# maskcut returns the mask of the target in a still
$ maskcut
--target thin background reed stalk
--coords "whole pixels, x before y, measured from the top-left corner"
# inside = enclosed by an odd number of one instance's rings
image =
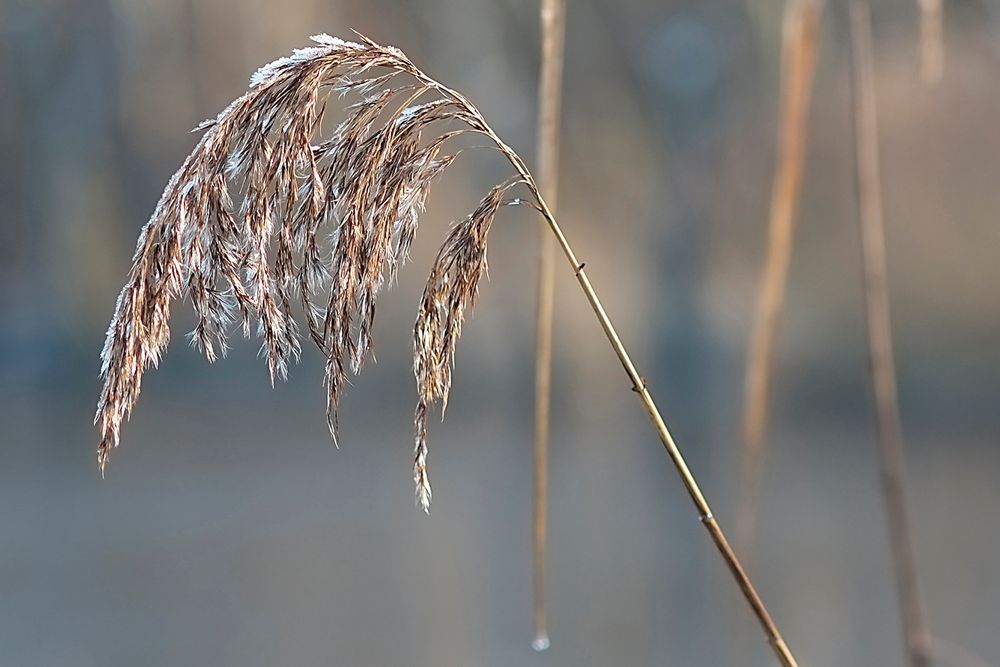
[[[932,83],[939,81],[943,74],[944,62],[942,0],[918,0],[920,11],[920,28],[921,72],[925,81]]]
[[[856,180],[862,248],[871,378],[877,423],[883,497],[888,524],[891,552],[906,649],[911,667],[928,667],[931,663],[931,643],[917,574],[908,513],[909,509],[905,485],[905,465],[901,424],[899,411],[888,296],[886,254],[880,184],[876,95],[871,28],[871,10],[868,0],[850,0],[851,79],[856,166]]]
[[[815,67],[822,4],[817,0],[787,0],[784,8],[781,65],[780,113],[777,137],[777,166],[771,194],[768,241],[763,269],[759,282],[754,321],[747,357],[742,425],[742,451],[740,495],[737,513],[736,533],[739,550],[746,559],[752,553],[763,464],[776,342],[785,295],[803,178],[809,110]]]
[[[615,352],[656,431],[695,506],[701,521],[752,610],[776,656],[784,667],[797,667],[796,661],[764,604],[726,538],[701,490],[682,455],[649,392],[645,381],[630,358],[585,271],[585,264],[579,260],[543,198],[537,200],[540,211],[554,234],[609,342]],[[531,176],[518,156],[501,142],[495,135],[491,135],[525,181],[533,183]]]
[[[555,255],[554,240],[549,230],[539,226],[539,256],[537,285],[535,397],[533,545],[533,602],[534,650],[545,651],[550,644],[547,628],[546,598],[547,490],[550,424],[553,313],[555,284]],[[565,33],[565,0],[542,0],[540,11],[541,39],[542,45],[538,121],[538,157],[539,183],[543,196],[555,212],[558,190],[560,118],[562,102],[562,81]]]

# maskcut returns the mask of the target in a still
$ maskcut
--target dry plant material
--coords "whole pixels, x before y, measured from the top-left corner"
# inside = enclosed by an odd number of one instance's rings
[[[325,357],[329,428],[336,438],[338,402],[350,372],[358,372],[371,352],[377,297],[407,256],[431,183],[454,159],[443,151],[448,139],[462,132],[483,132],[486,123],[470,103],[426,77],[398,50],[363,39],[352,43],[320,34],[312,45],[262,68],[252,77],[249,91],[199,128],[205,134],[170,182],[139,240],[130,276],[118,300],[102,355],[104,384],[95,418],[102,433],[97,455],[102,472],[119,441],[121,424],[137,401],[144,369],[158,362],[170,339],[168,321],[173,300],[188,297],[199,319],[190,340],[211,362],[226,351],[229,326],[237,319],[248,337],[255,323],[271,378],[286,376],[289,362],[299,358],[303,328]],[[432,271],[416,327],[414,367],[419,389],[415,473],[419,501],[426,510],[432,496],[426,472],[426,414],[431,403],[448,400],[454,351],[465,310],[471,306],[485,261],[486,232],[507,188],[492,191],[474,213],[455,226]],[[328,96],[353,97],[347,116],[328,139],[315,141]],[[296,324],[295,307],[303,309],[304,328]],[[232,192],[242,195],[242,205],[235,206]],[[435,130],[432,140],[423,137],[431,125]],[[442,123],[455,128],[439,132]]]
[[[549,448],[552,357],[552,338],[555,280],[555,253],[554,240],[548,228],[539,227],[539,265],[537,290],[535,396],[533,546],[533,613],[534,639],[532,645],[535,650],[546,650],[550,645],[546,620],[545,587],[547,520],[547,487]],[[565,32],[565,0],[542,0],[540,14],[542,38],[541,71],[539,88],[538,151],[539,180],[543,195],[552,210],[556,209],[559,168],[559,140]]]
[[[266,66],[253,76],[249,90],[214,119],[201,124],[202,138],[170,182],[140,237],[129,278],[119,298],[102,355],[104,383],[95,420],[101,433],[97,456],[102,471],[119,440],[121,424],[135,406],[145,369],[158,362],[168,343],[170,307],[177,298],[189,297],[199,320],[190,338],[212,360],[225,351],[227,327],[238,318],[248,336],[255,323],[272,379],[286,375],[288,363],[299,356],[301,331],[292,314],[296,301],[302,306],[307,334],[325,356],[329,425],[335,436],[337,407],[349,371],[358,373],[371,350],[377,295],[406,257],[431,183],[453,160],[444,150],[450,138],[467,131],[484,136],[513,166],[513,177],[491,189],[473,212],[454,226],[437,255],[422,297],[414,330],[414,372],[417,384],[414,475],[418,503],[427,511],[432,497],[427,472],[427,419],[438,402],[444,410],[451,387],[454,353],[466,313],[473,306],[486,265],[487,238],[494,216],[504,204],[525,203],[539,211],[562,251],[691,498],[701,520],[783,666],[795,667],[795,660],[722,531],[576,255],[522,159],[503,142],[468,98],[425,75],[400,51],[359,36],[355,43],[319,34],[312,45]],[[332,92],[355,99],[346,118],[328,139],[315,143],[326,99]],[[517,185],[528,191],[526,198],[507,199]],[[321,234],[332,234],[330,253],[324,253]],[[230,192],[242,193],[243,205],[235,208]]]
[[[928,667],[931,663],[931,638],[927,627],[913,548],[905,483],[905,458],[899,410],[888,295],[886,255],[880,184],[877,116],[870,6],[867,0],[851,0],[850,9],[852,115],[855,139],[855,169],[861,237],[871,378],[877,423],[882,486],[898,598],[903,624],[905,645],[911,667]]]
[[[815,68],[821,9],[820,0],[787,0],[784,8],[781,71],[780,113],[777,139],[778,159],[771,197],[768,240],[764,265],[759,284],[753,325],[747,357],[742,425],[742,445],[741,480],[736,532],[740,552],[747,556],[751,553],[756,524],[758,497],[763,465],[775,352],[779,324],[785,296],[803,178],[809,110]]]

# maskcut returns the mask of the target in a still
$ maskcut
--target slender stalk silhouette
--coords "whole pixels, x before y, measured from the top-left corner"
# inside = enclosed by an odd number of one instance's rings
[[[939,81],[943,75],[944,63],[942,0],[918,0],[920,11],[920,27],[921,73],[925,81],[932,83]]]
[[[784,8],[781,71],[780,111],[777,139],[777,165],[771,195],[768,241],[763,269],[759,282],[753,328],[747,354],[742,425],[743,442],[740,491],[736,528],[737,544],[744,557],[749,557],[753,550],[760,482],[766,446],[765,442],[778,329],[785,296],[804,171],[809,107],[815,67],[821,8],[819,0],[787,0]]]
[[[555,254],[554,239],[549,230],[542,225],[539,229],[539,257],[537,285],[535,395],[534,453],[533,560],[533,615],[534,637],[532,645],[536,650],[546,650],[550,643],[547,629],[546,612],[547,490],[550,426],[553,315],[555,290]],[[542,42],[538,121],[538,172],[541,192],[554,212],[558,190],[560,117],[562,102],[562,77],[564,58],[565,24],[565,0],[542,0],[540,11]]]
[[[440,403],[443,413],[451,389],[455,350],[467,310],[473,308],[486,267],[487,238],[496,213],[505,205],[526,204],[543,216],[692,500],[701,521],[752,610],[782,666],[793,667],[796,662],[714,516],[578,258],[523,160],[501,139],[467,97],[424,74],[401,50],[358,36],[358,43],[318,34],[313,45],[263,67],[252,78],[249,90],[213,119],[201,124],[202,139],[172,178],[140,237],[129,277],[119,297],[102,354],[103,387],[95,420],[102,433],[97,455],[102,472],[119,441],[120,427],[138,399],[144,369],[158,362],[169,340],[169,310],[177,297],[189,297],[199,320],[190,338],[212,360],[225,349],[227,326],[238,317],[247,336],[254,317],[272,379],[286,374],[288,362],[298,357],[300,332],[292,311],[293,299],[301,302],[307,333],[325,357],[329,427],[336,434],[337,407],[349,370],[358,373],[371,350],[376,298],[406,257],[431,183],[455,158],[442,152],[450,139],[468,132],[482,136],[513,166],[513,176],[491,188],[474,211],[453,226],[436,257],[421,300],[414,328],[414,373],[417,384],[414,471],[417,501],[426,512],[432,499],[427,470],[427,425],[430,409]],[[359,98],[330,138],[313,145],[330,92]],[[334,227],[327,261],[323,261],[321,229],[328,223]],[[528,198],[508,198],[511,189],[524,187]],[[229,193],[242,192],[242,206],[236,211]]]
[[[879,166],[877,114],[871,24],[871,10],[868,0],[851,0],[849,7],[850,18],[852,115],[855,139],[855,169],[862,248],[871,381],[876,415],[883,496],[888,525],[893,567],[907,653],[912,667],[928,667],[931,663],[931,644],[916,568],[905,483],[905,460],[898,400],[891,328]]]

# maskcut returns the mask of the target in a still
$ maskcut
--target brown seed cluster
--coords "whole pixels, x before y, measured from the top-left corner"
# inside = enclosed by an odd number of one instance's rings
[[[416,432],[414,474],[418,500],[425,511],[430,507],[431,489],[426,470],[427,444],[427,414],[430,406],[440,399],[444,415],[452,382],[455,348],[460,335],[466,311],[474,306],[480,280],[487,271],[487,238],[494,216],[505,202],[505,196],[508,190],[522,182],[518,179],[494,186],[472,213],[453,227],[437,256],[423,294],[414,329],[414,367],[419,399],[414,418]]]
[[[371,351],[377,296],[407,257],[430,186],[455,157],[444,152],[450,138],[469,131],[487,136],[508,159],[520,161],[493,133],[478,110],[463,96],[424,75],[402,52],[359,36],[356,43],[321,35],[309,46],[262,68],[253,76],[249,90],[213,119],[198,126],[205,134],[170,182],[140,236],[128,281],[120,294],[102,354],[103,385],[95,420],[102,432],[97,456],[102,472],[119,441],[120,428],[139,396],[143,371],[158,362],[169,341],[169,312],[174,299],[188,297],[198,319],[189,339],[212,362],[227,349],[227,331],[238,319],[246,336],[256,327],[273,384],[300,355],[302,333],[295,317],[299,310],[309,337],[325,356],[329,431],[337,438],[337,404],[350,372],[358,373]],[[524,182],[535,197],[534,183],[518,178],[493,187],[474,212],[455,225],[437,256],[420,306],[414,336],[414,370],[418,387],[415,477],[418,501],[427,511],[431,494],[426,472],[426,417],[435,401],[447,402],[455,349],[466,310],[473,306],[486,263],[486,240],[493,218],[511,188]],[[352,98],[346,117],[326,139],[320,137],[326,104],[331,96]]]

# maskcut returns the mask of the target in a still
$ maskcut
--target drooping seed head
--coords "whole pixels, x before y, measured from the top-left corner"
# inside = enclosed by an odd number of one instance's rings
[[[249,90],[214,118],[199,125],[202,137],[170,181],[140,236],[127,282],[117,301],[102,354],[103,385],[95,419],[101,434],[97,456],[102,472],[120,439],[120,428],[137,401],[145,368],[158,363],[170,339],[169,314],[174,300],[187,297],[198,319],[189,339],[211,362],[227,351],[227,332],[237,320],[248,337],[254,322],[272,382],[300,357],[302,329],[324,355],[330,431],[336,439],[338,402],[350,371],[358,373],[371,352],[378,294],[407,258],[432,183],[455,159],[444,151],[450,138],[471,131],[487,136],[515,166],[524,164],[496,136],[468,99],[425,75],[402,52],[359,36],[355,42],[318,34],[311,45],[261,68],[251,77]],[[530,178],[507,181],[493,188],[472,213],[453,227],[436,258],[420,306],[414,333],[414,369],[417,385],[415,482],[419,504],[426,510],[432,497],[426,471],[428,409],[438,401],[447,405],[455,351],[465,314],[475,303],[480,279],[486,272],[486,240],[493,219],[510,189],[523,182],[537,201],[537,189]],[[346,106],[346,117],[327,138],[322,136],[322,119],[332,93],[355,100]]]

